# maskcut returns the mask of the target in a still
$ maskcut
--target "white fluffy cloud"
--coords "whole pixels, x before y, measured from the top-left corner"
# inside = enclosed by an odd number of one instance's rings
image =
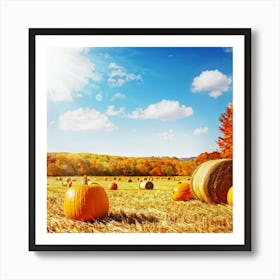
[[[110,100],[110,101],[114,101],[120,99],[125,99],[126,97],[126,95],[122,93],[118,93],[114,94]]]
[[[173,139],[175,135],[173,130],[172,129],[168,129],[170,130],[158,133],[157,134],[158,137],[163,140],[168,140],[166,141],[171,140]]]
[[[117,69],[122,67],[113,62],[111,62],[108,67],[110,68],[108,69]]]
[[[208,132],[208,127],[198,127],[200,128],[196,128],[193,132],[193,135],[200,135]]]
[[[86,108],[88,109],[79,108],[79,109],[72,111],[68,111],[59,117],[59,125],[60,129],[64,130],[77,131],[86,131],[90,130],[105,131],[110,131],[114,129],[115,129],[115,127],[110,121],[106,115],[99,112],[94,109],[92,109]]]
[[[88,49],[84,48],[50,48],[48,51],[47,83],[48,98],[53,101],[71,102],[75,97],[80,96],[83,89],[88,83],[89,79],[97,82],[101,80],[101,74],[95,71],[95,67],[93,63],[88,59],[87,54]]]
[[[199,76],[195,77],[192,84],[192,91],[195,92],[208,92],[210,97],[216,98],[220,96],[225,92],[229,90],[229,86],[230,86],[232,82],[231,78],[222,73],[218,70],[207,70],[202,72]]]
[[[158,103],[152,104],[149,105],[146,109],[138,108],[129,115],[130,118],[135,119],[158,119],[162,121],[173,121],[182,118],[188,117],[192,115],[194,110],[190,107],[186,107],[185,105],[181,105],[178,101],[167,100],[163,100]]]
[[[137,74],[127,72],[125,68],[115,63],[111,62],[109,65],[109,69],[112,71],[109,73],[109,77],[107,81],[109,86],[112,87],[120,87],[124,85],[126,83],[130,81],[144,82],[143,81],[142,77],[140,74],[136,75]]]
[[[124,107],[121,107],[117,110],[116,111],[114,105],[110,105],[112,106],[108,106],[106,113],[106,115],[111,116],[123,115],[124,113],[124,109],[125,111]]]

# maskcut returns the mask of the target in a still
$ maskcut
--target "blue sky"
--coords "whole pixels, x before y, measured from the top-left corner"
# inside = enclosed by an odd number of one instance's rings
[[[132,156],[167,156],[186,157],[195,156],[202,152],[217,150],[216,140],[221,135],[218,129],[220,116],[232,100],[232,52],[230,48],[206,48],[146,47],[148,48],[52,48],[48,50],[47,88],[48,100],[48,152],[84,152],[115,155]]]

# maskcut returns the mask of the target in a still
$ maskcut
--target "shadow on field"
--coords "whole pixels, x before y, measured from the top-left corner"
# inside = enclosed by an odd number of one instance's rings
[[[107,217],[105,219],[97,221],[105,224],[114,221],[120,223],[134,224],[139,223],[139,224],[148,223],[154,223],[159,221],[159,219],[151,215],[138,214],[132,213],[128,214],[123,211],[118,212],[120,213],[109,213]]]

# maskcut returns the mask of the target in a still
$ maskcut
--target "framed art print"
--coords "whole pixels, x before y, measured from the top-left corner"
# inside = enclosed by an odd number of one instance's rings
[[[251,29],[29,29],[29,241],[29,251],[87,250],[120,251],[251,251],[251,51]]]

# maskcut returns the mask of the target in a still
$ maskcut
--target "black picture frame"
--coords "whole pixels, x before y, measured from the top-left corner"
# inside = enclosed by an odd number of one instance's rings
[[[166,29],[143,28],[121,29],[114,28],[110,29],[86,29],[64,28],[30,28],[29,31],[29,250],[32,251],[251,251],[251,151],[251,28],[218,28]],[[38,124],[36,117],[36,66],[36,39],[40,36],[49,36],[78,36],[82,35],[89,36],[117,35],[156,36],[229,36],[243,37],[244,41],[244,59],[243,63],[244,67],[244,104],[245,108],[244,113],[244,184],[244,240],[243,244],[145,244],[99,244],[42,244],[37,242],[36,229],[36,196],[38,186],[36,184],[36,174],[39,168],[36,164],[36,144],[38,140],[36,137],[36,128]]]

